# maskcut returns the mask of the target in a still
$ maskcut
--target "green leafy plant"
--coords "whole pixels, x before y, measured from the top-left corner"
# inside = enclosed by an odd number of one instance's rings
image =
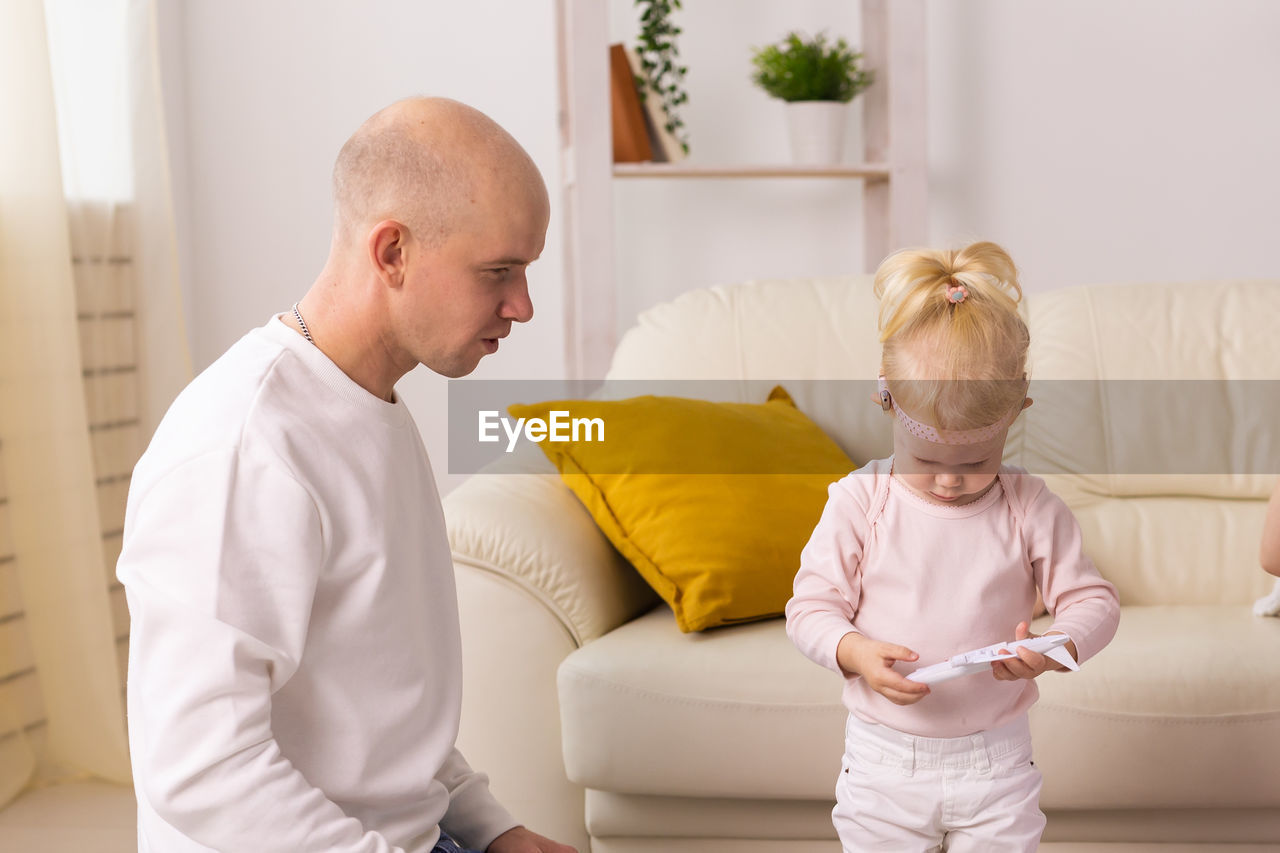
[[[688,68],[680,64],[676,39],[682,31],[670,20],[673,10],[682,8],[682,0],[635,0],[635,6],[641,9],[640,28],[637,38],[637,53],[645,80],[640,81],[639,90],[645,98],[646,83],[661,100],[666,117],[666,130],[676,138],[685,152],[689,152],[688,134],[678,109],[689,100],[682,84]]]
[[[753,50],[752,64],[756,67],[751,80],[771,96],[786,101],[827,101],[848,102],[874,82],[874,72],[858,67],[863,54],[852,49],[844,38],[838,39],[834,45],[829,45],[825,34],[821,33],[811,39],[805,39],[799,32],[791,32],[779,42]]]

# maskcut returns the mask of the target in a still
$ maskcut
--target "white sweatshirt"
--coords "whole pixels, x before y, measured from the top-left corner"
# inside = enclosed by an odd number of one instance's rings
[[[158,853],[278,851],[429,851],[442,827],[468,846],[482,849],[517,822],[490,796],[486,777],[471,770],[454,746],[460,713],[461,657],[455,586],[440,501],[421,439],[404,402],[387,403],[359,387],[314,346],[275,318],[242,339],[191,383],[171,407],[134,472],[117,575],[125,585],[132,620],[128,685],[129,736],[138,806],[140,850]]]

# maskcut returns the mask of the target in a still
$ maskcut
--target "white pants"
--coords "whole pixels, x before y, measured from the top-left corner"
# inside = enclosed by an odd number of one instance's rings
[[[969,736],[948,739],[915,737],[850,716],[846,728],[846,749],[837,786],[833,821],[845,852],[890,851],[897,853],[930,853],[943,850],[953,853],[1035,853],[1046,820],[1038,805],[1042,777],[1033,762],[1029,726],[1025,715],[1001,728]]]

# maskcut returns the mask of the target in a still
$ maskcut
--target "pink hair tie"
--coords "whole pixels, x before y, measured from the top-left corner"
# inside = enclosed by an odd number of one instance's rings
[[[953,279],[949,279],[950,283],[946,287],[946,297],[948,301],[954,304],[958,304],[964,301],[969,294],[967,288],[962,284]]]

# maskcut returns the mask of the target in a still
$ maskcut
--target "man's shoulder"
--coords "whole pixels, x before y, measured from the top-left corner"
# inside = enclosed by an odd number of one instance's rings
[[[165,459],[168,467],[216,450],[235,448],[243,439],[246,427],[260,413],[264,390],[272,381],[284,351],[280,345],[254,330],[246,334],[191,381],[177,396],[163,417],[143,457],[143,461]]]
[[[164,419],[197,418],[201,420],[238,420],[252,407],[255,399],[272,374],[285,351],[283,347],[253,329],[233,344],[220,356],[196,376],[176,398]]]

